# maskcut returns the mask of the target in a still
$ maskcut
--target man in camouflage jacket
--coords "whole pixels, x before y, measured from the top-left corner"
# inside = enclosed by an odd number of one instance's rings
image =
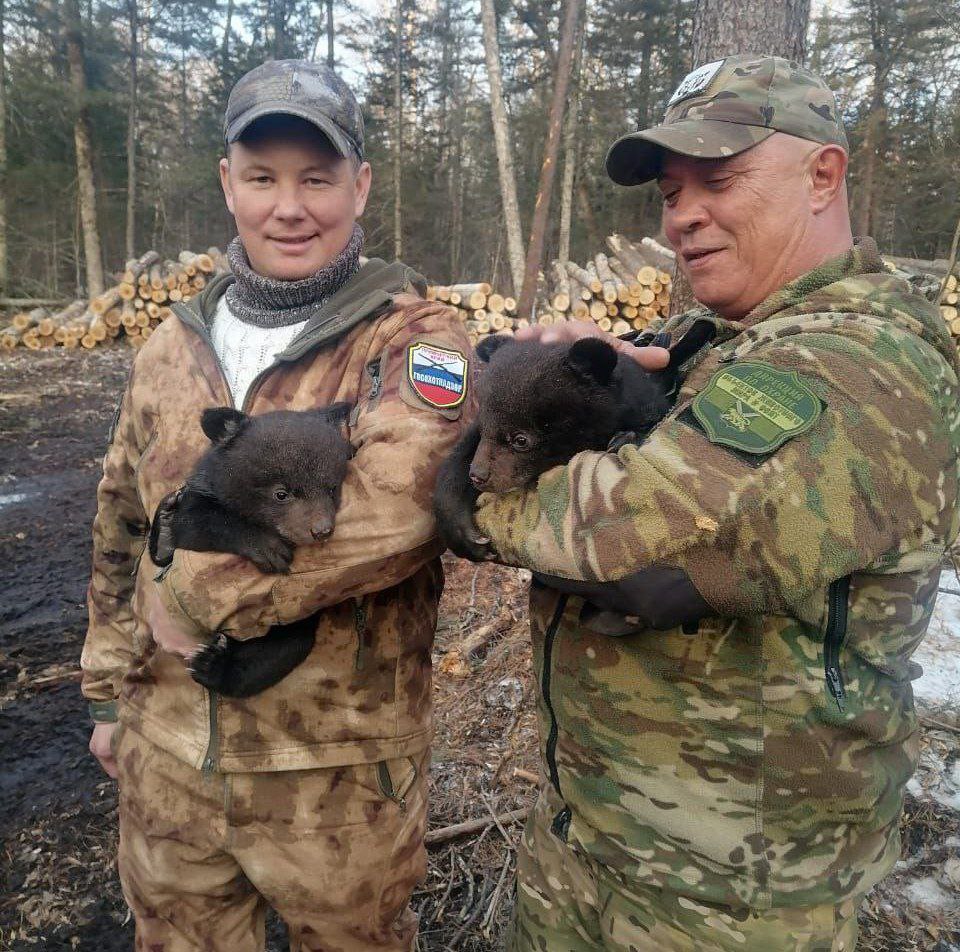
[[[99,725],[115,721],[110,754],[95,749],[105,766],[119,771],[121,810],[120,875],[137,924],[137,948],[174,952],[199,949],[262,950],[266,902],[286,920],[293,948],[353,951],[412,949],[417,923],[406,902],[425,869],[426,778],[431,734],[431,648],[443,579],[430,502],[437,467],[461,432],[472,397],[466,392],[468,341],[454,310],[422,299],[424,280],[407,266],[370,259],[321,304],[299,303],[306,324],[245,390],[243,411],[304,410],[346,400],[354,407],[347,430],[356,452],[343,485],[334,533],[325,543],[297,548],[289,575],[265,575],[240,556],[179,551],[162,578],[144,550],[149,521],[163,496],[182,485],[208,444],[198,424],[203,409],[233,404],[231,387],[210,335],[235,276],[221,276],[162,325],[138,353],[114,428],[98,493],[88,635],[82,656],[84,694]],[[277,205],[265,220],[268,229],[352,233],[355,182],[370,170],[362,160],[362,123],[354,97],[326,67],[286,60],[259,68],[240,81],[228,105],[227,140],[235,151],[228,174],[242,177],[244,149],[258,160],[248,180],[233,185]],[[307,659],[277,685],[244,700],[217,696],[193,681],[180,654],[156,643],[159,622],[198,643],[218,631],[236,638],[262,637],[272,625],[317,614],[316,644]],[[296,172],[289,189],[283,172],[260,168],[272,158],[271,143],[253,153],[240,137],[251,118],[291,114],[316,124],[337,150],[332,158],[320,147],[321,171]],[[415,372],[418,354],[461,358],[461,383],[447,382],[447,391],[422,386]],[[264,282],[253,272],[248,279],[279,297],[316,280]],[[314,158],[316,132],[312,128],[280,154]],[[292,254],[285,248],[266,257],[285,267]],[[233,210],[243,231],[244,199]],[[341,186],[346,200],[329,211]]]
[[[832,95],[818,78],[778,57],[738,56],[696,69],[671,99],[663,125],[620,139],[607,155],[608,172],[622,185],[657,179],[664,198],[664,227],[702,307],[653,330],[713,336],[690,363],[674,409],[644,442],[609,453],[586,452],[544,475],[531,490],[481,498],[476,521],[503,562],[535,570],[531,607],[545,784],[527,830],[520,865],[513,951],[853,950],[857,905],[898,859],[903,790],[916,765],[918,730],[910,683],[920,670],[909,658],[928,627],[936,596],[940,560],[958,532],[958,362],[937,308],[884,268],[872,239],[851,239],[844,183],[846,144]],[[597,606],[620,612],[619,638],[584,624]],[[636,353],[652,368],[663,355]]]

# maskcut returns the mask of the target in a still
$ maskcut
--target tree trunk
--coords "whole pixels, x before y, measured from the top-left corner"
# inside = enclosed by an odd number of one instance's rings
[[[220,53],[221,67],[221,74],[226,71],[229,53],[229,46],[234,8],[234,0],[228,0],[226,13],[224,33],[222,40]]]
[[[558,257],[561,263],[570,259],[570,236],[572,220],[573,190],[579,153],[577,131],[581,93],[583,51],[586,40],[586,9],[577,42],[572,81],[575,87],[571,100],[565,123],[564,136],[564,171],[561,189],[561,206]]]
[[[96,197],[89,120],[86,102],[86,84],[80,12],[77,0],[64,0],[65,37],[75,109],[74,132],[77,165],[79,209],[83,236],[86,270],[87,294],[91,297],[98,296],[104,290],[101,244],[97,220]]]
[[[334,49],[334,35],[333,0],[326,0],[326,25],[327,47],[327,64],[332,70],[335,66]]]
[[[7,159],[6,136],[6,103],[7,97],[5,67],[5,0],[0,0],[0,295],[6,294],[8,282],[7,247]]]
[[[694,67],[728,56],[743,53],[768,53],[803,62],[805,58],[807,25],[809,20],[810,0],[696,0],[693,16],[694,20],[692,49]]]
[[[125,253],[127,258],[134,257],[136,250],[136,213],[137,191],[136,160],[138,97],[138,60],[139,56],[138,41],[139,24],[138,7],[139,0],[127,0],[127,10],[130,39],[128,90],[129,98],[127,124],[127,183]]]
[[[401,198],[402,122],[402,33],[403,21],[402,0],[397,0],[395,18],[395,59],[394,82],[394,144],[393,167],[394,202],[394,257],[399,260],[402,255],[402,213]]]
[[[555,175],[564,111],[572,68],[575,41],[584,0],[566,0],[558,55],[553,97],[550,110],[548,132],[534,212],[525,269],[523,288],[518,305],[518,317],[529,319],[531,315],[544,248],[545,233]]]
[[[514,294],[518,294],[523,285],[524,265],[523,246],[509,123],[503,96],[499,47],[494,0],[481,0],[481,9],[485,54],[490,90],[491,113],[498,164],[505,227],[507,235],[508,254]]]
[[[696,0],[693,18],[693,67],[739,53],[768,53],[803,62],[806,54],[806,38],[811,0]],[[678,267],[675,273],[671,293],[671,314],[680,313],[695,304],[689,284]]]

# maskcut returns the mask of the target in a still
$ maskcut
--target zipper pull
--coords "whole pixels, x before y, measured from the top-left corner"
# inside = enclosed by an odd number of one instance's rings
[[[845,702],[846,695],[842,675],[838,666],[833,665],[829,665],[825,671],[828,687],[831,694],[835,700],[841,713],[845,712]]]
[[[371,388],[368,396],[368,400],[374,400],[379,396],[382,384],[382,380],[380,372],[381,364],[380,358],[371,362],[367,366],[367,370],[372,380]]]

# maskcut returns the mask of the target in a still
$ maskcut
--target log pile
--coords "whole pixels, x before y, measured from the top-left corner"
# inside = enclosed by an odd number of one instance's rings
[[[954,340],[960,344],[960,277],[955,273],[950,273],[945,279],[940,300],[940,310]]]
[[[635,243],[615,233],[606,239],[608,253],[599,253],[582,266],[572,262],[553,261],[546,276],[542,276],[532,319],[538,324],[547,325],[572,320],[592,321],[600,328],[618,335],[646,328],[650,321],[669,312],[672,253],[648,239]],[[445,302],[457,308],[466,325],[473,345],[489,334],[510,334],[530,322],[516,317],[516,300],[495,292],[487,282],[446,286],[435,285],[428,288],[428,298]]]
[[[9,349],[21,346],[36,350],[60,346],[67,348],[91,348],[115,339],[121,339],[134,348],[142,346],[160,323],[171,315],[170,303],[188,300],[202,289],[214,273],[228,269],[225,257],[216,247],[204,253],[181,252],[177,261],[161,261],[158,252],[149,251],[139,258],[128,261],[116,284],[99,296],[88,301],[77,300],[55,313],[43,307],[15,314],[7,327],[0,330],[0,348]]]

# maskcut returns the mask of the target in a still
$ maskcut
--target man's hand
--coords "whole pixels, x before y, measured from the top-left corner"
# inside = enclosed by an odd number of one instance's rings
[[[156,586],[148,581],[143,590],[143,613],[151,628],[154,641],[165,651],[179,655],[188,661],[201,643],[184,632],[173,623],[160,598]]]
[[[89,743],[89,750],[98,761],[106,773],[112,778],[117,779],[117,766],[111,748],[111,741],[118,724],[114,723],[96,723],[93,729]]]
[[[656,371],[667,367],[670,357],[669,351],[665,348],[652,346],[638,347],[598,328],[592,321],[578,321],[563,322],[548,326],[532,325],[519,330],[514,334],[516,340],[537,340],[543,344],[558,343],[572,343],[581,338],[591,336],[600,338],[620,352],[634,360],[646,371]]]

